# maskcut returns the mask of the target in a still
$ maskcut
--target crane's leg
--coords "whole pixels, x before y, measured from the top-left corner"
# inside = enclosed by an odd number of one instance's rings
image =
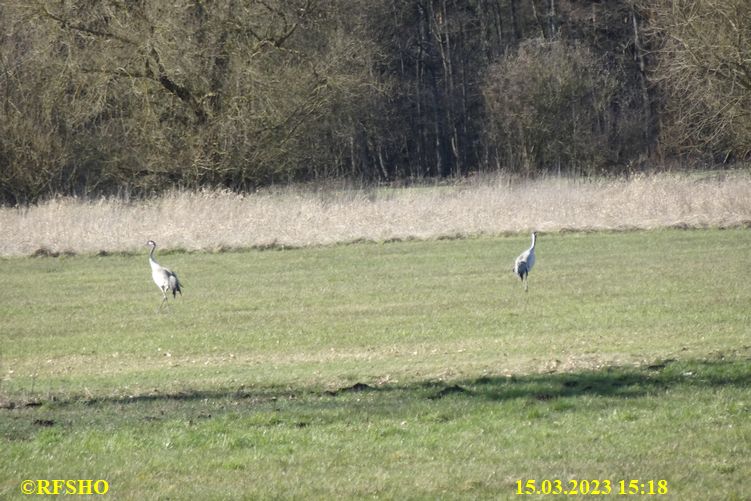
[[[167,296],[164,292],[163,294],[163,299],[158,308],[156,312],[159,313],[162,309],[164,305],[167,301]]]

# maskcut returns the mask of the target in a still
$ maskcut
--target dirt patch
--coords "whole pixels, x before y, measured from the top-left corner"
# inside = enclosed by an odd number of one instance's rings
[[[659,371],[663,369],[668,365],[674,362],[676,362],[676,359],[667,359],[660,361],[655,362],[650,365],[647,366],[647,369],[655,371]]]
[[[45,247],[40,247],[30,254],[30,257],[35,257],[39,258],[44,257],[58,257],[65,256],[69,257],[77,255],[73,251],[67,250],[60,252],[49,249]]]
[[[470,391],[460,386],[456,385],[452,385],[444,388],[434,395],[427,398],[434,400],[440,399],[450,395],[461,394],[470,394]]]
[[[340,394],[347,393],[354,393],[358,392],[371,391],[376,389],[368,384],[358,382],[351,386],[342,388],[335,390],[326,391],[325,394],[332,396],[336,396]]]
[[[0,409],[5,409],[9,410],[17,408],[30,408],[42,406],[42,402],[37,400],[33,400],[18,402],[7,400],[0,400]]]

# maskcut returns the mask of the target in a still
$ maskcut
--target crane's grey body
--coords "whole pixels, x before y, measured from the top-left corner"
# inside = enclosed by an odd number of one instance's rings
[[[156,262],[154,258],[154,253],[156,246],[155,241],[149,240],[146,245],[150,247],[149,262],[151,267],[153,280],[162,292],[163,298],[157,311],[161,310],[168,297],[168,292],[172,292],[174,298],[178,292],[181,294],[181,285],[176,274],[169,269]]]
[[[525,251],[520,255],[516,259],[513,271],[522,281],[526,292],[528,289],[528,275],[532,268],[535,262],[535,253],[534,253],[536,241],[536,232],[532,232],[532,242],[530,248]]]

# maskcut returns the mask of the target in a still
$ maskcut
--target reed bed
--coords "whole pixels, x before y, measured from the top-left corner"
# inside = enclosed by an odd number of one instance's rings
[[[545,232],[639,229],[670,227],[725,227],[747,225],[751,223],[751,171],[695,174],[662,173],[625,178],[580,178],[550,177],[534,180],[519,180],[504,175],[480,176],[445,185],[415,186],[399,188],[344,188],[340,186],[297,186],[267,189],[243,194],[224,190],[174,191],[147,200],[131,200],[120,197],[89,199],[57,197],[29,207],[0,207],[0,256],[11,256],[40,254],[133,252],[142,249],[147,239],[155,239],[163,250],[213,251],[255,247],[306,247],[358,241],[379,241],[446,238],[524,232],[534,229]]]

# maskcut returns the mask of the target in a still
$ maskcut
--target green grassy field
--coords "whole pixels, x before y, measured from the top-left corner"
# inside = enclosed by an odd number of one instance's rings
[[[572,489],[574,481],[610,481],[612,497],[631,482],[667,481],[669,499],[749,499],[751,493],[751,230],[711,230],[542,234],[527,295],[510,271],[514,257],[528,245],[528,236],[356,244],[302,249],[217,253],[157,253],[158,260],[180,274],[185,292],[163,314],[154,313],[162,297],[150,277],[146,248],[138,255],[0,258],[0,498],[22,498],[20,484],[27,479],[106,479],[110,497],[119,499],[338,498],[519,498],[517,480],[561,480],[563,489]]]

